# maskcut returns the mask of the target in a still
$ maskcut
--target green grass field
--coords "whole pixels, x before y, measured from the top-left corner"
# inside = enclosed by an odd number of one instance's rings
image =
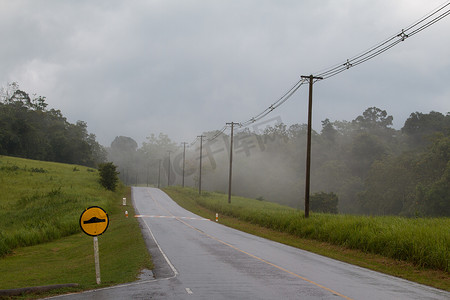
[[[385,260],[385,265],[376,262],[373,266],[366,266],[377,270],[446,289],[450,288],[449,272],[450,250],[450,218],[413,218],[391,217],[375,217],[311,213],[310,218],[305,219],[302,211],[273,203],[240,197],[232,197],[231,205],[227,203],[227,195],[217,193],[203,192],[202,196],[198,196],[198,191],[190,188],[171,187],[163,189],[182,206],[203,216],[211,219],[215,219],[215,213],[219,213],[219,219],[231,226],[241,230],[256,234],[260,231],[264,233],[264,237],[273,239],[288,244],[298,246],[296,238],[306,241],[315,241],[319,248],[332,247],[330,252],[339,251],[344,252],[355,250],[355,255],[367,256],[367,260],[373,254],[377,261]],[[333,254],[321,249],[306,249],[340,259]],[[402,274],[402,268],[411,270],[410,274]],[[414,275],[423,271],[423,278],[418,278]],[[271,233],[260,228],[268,229]],[[365,266],[364,262],[358,264]]]
[[[111,204],[113,199],[119,196],[104,189],[98,184],[98,174],[96,170],[78,166],[36,161],[7,157],[0,157],[0,256],[10,253],[13,248],[28,246],[50,241],[79,232],[78,218],[81,211],[89,206],[96,205],[104,207],[107,211],[111,211]]]
[[[80,166],[37,161],[1,156],[0,161],[0,289],[8,289],[32,286],[68,283],[78,283],[81,290],[97,287],[95,280],[93,249],[93,238],[82,233],[79,224],[79,218],[84,209],[94,205],[102,207],[107,211],[110,221],[107,231],[99,237],[100,258],[102,278],[102,286],[134,281],[142,268],[152,269],[151,260],[143,240],[137,220],[133,217],[125,218],[124,211],[128,210],[130,217],[135,214],[129,200],[127,206],[122,206],[122,197],[130,198],[130,189],[120,186],[116,192],[106,191],[98,182],[99,175],[96,170]]]

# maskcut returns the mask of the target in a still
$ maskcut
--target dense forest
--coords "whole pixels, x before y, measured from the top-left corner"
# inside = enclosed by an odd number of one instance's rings
[[[69,123],[59,110],[52,109],[48,110],[45,101],[45,97],[39,96],[32,97],[20,89],[17,83],[13,83],[0,90],[0,155],[6,155],[41,160],[83,165],[94,167],[100,162],[106,161],[106,150],[96,140],[96,135],[87,133],[87,124],[81,120],[73,124]]]
[[[437,112],[424,113],[416,112],[411,114],[400,131],[392,128],[393,117],[377,107],[371,107],[351,121],[337,121],[323,120],[321,132],[313,132],[312,146],[311,193],[331,193],[338,196],[338,211],[342,213],[380,215],[425,216],[450,216],[450,115]],[[307,124],[285,125],[277,117],[246,128],[236,129],[234,137],[233,176],[233,194],[246,196],[302,208],[304,204],[305,161]],[[153,134],[140,146],[130,137],[117,136],[108,149],[109,158],[118,165],[122,180],[130,184],[148,184],[153,185],[182,184],[183,164],[183,147],[173,141],[166,135],[161,133],[157,136]],[[202,189],[223,192],[228,191],[229,157],[230,136],[223,134],[212,139],[218,132],[206,132],[202,147]],[[186,147],[185,158],[185,185],[198,186],[199,177],[200,141]]]

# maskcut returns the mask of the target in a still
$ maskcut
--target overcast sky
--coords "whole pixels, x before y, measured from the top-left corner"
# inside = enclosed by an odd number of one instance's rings
[[[346,60],[399,32],[442,4],[445,0],[328,0],[272,0],[200,1],[140,0],[126,1],[0,0],[0,86],[4,87],[11,82],[16,82],[28,93],[47,97],[49,108],[60,109],[70,122],[87,121],[89,133],[94,133],[101,144],[107,146],[119,135],[131,137],[140,144],[152,133],[165,133],[176,142],[192,142],[201,132],[221,129],[228,122],[244,122],[266,109],[297,82],[301,75],[309,75]],[[314,85],[313,129],[320,131],[322,119],[352,121],[368,107],[376,106],[394,116],[394,127],[400,129],[411,112],[450,111],[450,16],[369,61]],[[266,118],[277,117],[288,125],[307,122],[307,86],[303,86],[283,105]]]

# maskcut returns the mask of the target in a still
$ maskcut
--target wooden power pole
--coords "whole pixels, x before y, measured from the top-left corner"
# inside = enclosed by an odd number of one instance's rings
[[[304,79],[309,79],[309,94],[308,117],[308,123],[307,144],[306,167],[305,192],[305,218],[309,218],[310,186],[310,176],[311,154],[311,143],[312,121],[312,102],[313,84],[314,80],[319,80],[324,78],[320,77],[315,77],[312,75],[307,76],[300,76]]]
[[[228,203],[231,203],[231,199],[232,173],[232,169],[233,151],[233,135],[234,125],[238,125],[239,123],[232,122],[230,123],[226,123],[226,125],[231,125],[231,130],[230,149],[230,154],[229,173],[229,180],[228,197]]]
[[[170,171],[171,167],[170,156],[171,151],[170,150],[166,151],[168,152],[168,186],[170,186]]]
[[[185,177],[185,154],[186,144],[188,143],[184,142],[182,143],[183,145],[183,161],[182,178],[182,187],[186,186],[185,185],[185,179],[184,181]]]
[[[201,195],[201,190],[202,174],[202,146],[203,138],[207,137],[202,135],[201,135],[197,137],[201,138],[200,139],[200,157],[199,174],[199,195]]]
[[[160,188],[160,184],[161,170],[161,159],[159,159],[159,163],[158,176],[158,188]]]

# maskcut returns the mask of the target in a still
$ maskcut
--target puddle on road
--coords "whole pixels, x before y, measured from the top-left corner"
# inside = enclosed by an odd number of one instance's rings
[[[155,278],[152,271],[147,269],[143,269],[139,275],[138,277],[138,281],[144,281],[151,280],[155,279]]]

